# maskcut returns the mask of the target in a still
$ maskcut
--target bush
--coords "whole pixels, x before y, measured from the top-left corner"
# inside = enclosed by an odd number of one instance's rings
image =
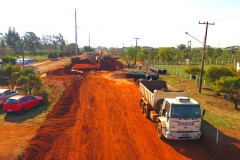
[[[41,89],[43,90],[40,90],[34,93],[36,95],[43,97],[44,103],[49,103],[48,96],[49,98],[49,92],[45,89]]]

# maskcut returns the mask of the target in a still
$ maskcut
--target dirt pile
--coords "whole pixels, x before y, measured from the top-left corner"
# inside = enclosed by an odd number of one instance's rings
[[[83,80],[83,76],[77,75],[66,75],[72,72],[66,72],[66,67],[65,69],[61,68],[48,73],[48,75],[45,80],[45,84],[47,81],[49,88],[50,86],[53,90],[52,94],[58,95],[59,89],[66,89],[62,95],[60,99],[56,104],[53,109],[48,115],[44,124],[40,128],[37,132],[36,136],[32,139],[29,146],[26,151],[26,153],[22,159],[43,159],[48,152],[53,148],[54,144],[59,138],[62,140],[60,147],[66,151],[68,150],[62,146],[64,143],[68,143],[70,137],[63,135],[67,130],[75,125],[77,111],[79,107],[79,103],[78,99],[79,95],[79,89],[81,84]]]

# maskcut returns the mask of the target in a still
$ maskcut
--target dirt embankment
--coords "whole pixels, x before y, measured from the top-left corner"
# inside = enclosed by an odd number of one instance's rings
[[[65,72],[59,69],[54,75],[48,75],[45,80],[51,84],[54,80],[66,78],[66,85],[68,86],[60,100],[54,107],[52,112],[48,115],[45,123],[37,132],[36,136],[32,139],[22,159],[70,159],[74,160],[79,159],[130,159],[145,159],[143,160],[162,159],[214,159],[211,153],[204,147],[200,141],[176,141],[160,140],[157,136],[154,123],[147,119],[141,114],[139,104],[140,94],[137,87],[132,79],[124,79],[122,71],[108,72],[110,71],[90,72],[84,76],[76,75],[66,75]]]

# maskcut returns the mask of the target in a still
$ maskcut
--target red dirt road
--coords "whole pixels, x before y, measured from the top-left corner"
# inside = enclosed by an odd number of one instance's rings
[[[138,88],[131,79],[122,78],[121,71],[111,72],[103,71],[92,73],[91,72],[84,76],[84,81],[81,76],[74,75],[68,76],[62,71],[58,69],[57,74],[45,77],[45,82],[52,83],[58,79],[69,78],[64,85],[67,87],[60,101],[54,106],[53,110],[47,117],[46,121],[37,132],[35,136],[31,141],[22,159],[24,160],[35,159],[52,159],[87,160],[91,159],[118,160],[126,159],[133,160],[174,159],[189,159],[200,160],[207,159],[209,160],[214,159],[211,153],[202,145],[201,141],[180,141],[160,140],[157,135],[154,123],[144,117],[140,111],[139,103],[140,95]]]

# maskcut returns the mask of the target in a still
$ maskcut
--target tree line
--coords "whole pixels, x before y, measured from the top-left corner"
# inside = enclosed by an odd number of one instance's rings
[[[181,44],[175,48],[173,47],[162,47],[158,48],[146,47],[133,47],[133,46],[125,48],[125,49],[118,52],[117,54],[121,56],[125,59],[133,60],[131,61],[135,62],[135,57],[137,61],[143,61],[148,60],[160,62],[163,64],[173,65],[177,63],[179,65],[180,60],[185,64],[185,60],[189,59],[191,65],[184,71],[188,74],[195,75],[199,78],[200,76],[201,69],[197,62],[202,61],[203,48],[192,48],[187,47],[183,44]],[[208,69],[203,71],[204,75],[203,75],[205,79],[213,90],[217,93],[224,93],[225,97],[233,102],[235,109],[238,109],[238,104],[240,101],[240,69],[238,72],[235,66],[226,66],[223,62],[221,65],[208,68]],[[214,48],[207,45],[205,53],[205,61],[223,61],[231,60],[236,62],[240,62],[240,51],[239,46],[232,46],[225,48]],[[112,48],[111,52],[114,53],[114,48]]]
[[[0,40],[1,43],[0,48],[0,58],[2,58],[5,56],[12,56],[21,57],[24,53],[25,57],[27,55],[31,57],[42,56],[46,56],[51,55],[47,58],[53,59],[52,53],[53,54],[57,57],[67,56],[75,54],[76,47],[75,43],[66,44],[65,40],[64,40],[62,35],[60,33],[57,35],[42,35],[42,37],[41,38],[37,36],[34,32],[27,32],[22,36],[20,36],[18,32],[16,32],[15,28],[9,27],[8,32],[4,34]],[[80,51],[78,48],[77,52],[80,53]]]
[[[187,46],[183,44],[179,44],[176,48],[172,47],[161,47],[157,48],[149,47],[144,47],[136,46],[138,47],[133,46],[116,50],[117,49],[111,48],[110,47],[110,52],[115,53],[113,52],[118,52],[119,55],[127,59],[133,60],[136,56],[136,60],[140,61],[149,60],[155,60],[163,63],[168,62],[173,62],[171,63],[179,62],[179,60],[184,61],[186,60],[184,59],[189,59],[192,64],[195,64],[202,61],[203,47],[194,48],[186,47]],[[211,63],[218,61],[218,62],[231,60],[236,62],[240,60],[240,51],[239,46],[231,46],[224,48],[214,48],[208,45],[207,47],[206,45],[205,56],[205,61],[213,62]]]

